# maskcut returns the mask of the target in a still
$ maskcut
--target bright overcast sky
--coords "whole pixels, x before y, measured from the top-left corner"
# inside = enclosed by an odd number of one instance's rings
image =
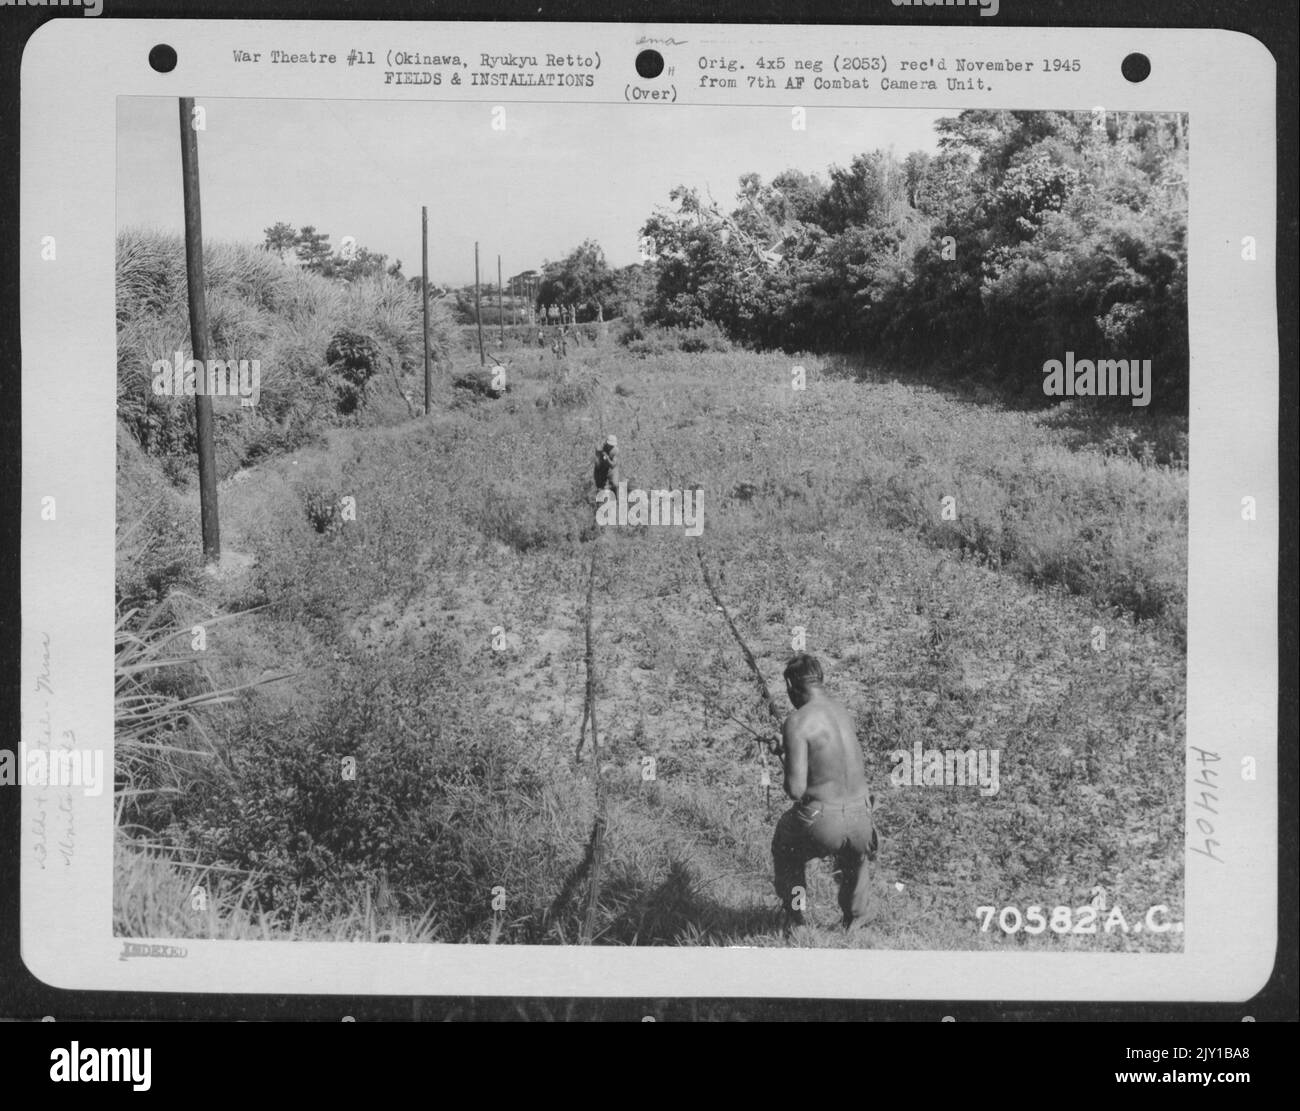
[[[455,285],[473,280],[473,242],[480,240],[484,281],[494,280],[498,251],[507,276],[562,257],[586,238],[600,242],[612,267],[638,261],[636,230],[676,183],[708,189],[724,209],[731,208],[740,174],[756,170],[765,182],[788,167],[823,175],[830,164],[847,165],[856,153],[891,146],[898,155],[936,148],[934,120],[955,113],[900,109],[809,109],[805,132],[791,129],[789,108],[667,107],[507,103],[505,132],[491,130],[491,104],[229,99],[204,101],[207,128],[198,134],[204,238],[261,243],[264,229],[278,220],[327,232],[335,246],[348,234],[361,245],[401,260],[407,277],[420,273],[420,206],[429,205],[430,279]],[[183,231],[177,100],[122,97],[118,106],[117,225]]]

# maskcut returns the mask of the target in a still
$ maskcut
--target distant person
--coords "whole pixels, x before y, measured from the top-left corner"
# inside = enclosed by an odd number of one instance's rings
[[[778,820],[772,844],[776,890],[785,911],[787,926],[803,925],[804,917],[796,902],[796,887],[806,894],[805,868],[810,859],[833,856],[840,871],[839,903],[846,929],[860,924],[867,907],[869,892],[869,859],[874,859],[878,843],[862,754],[851,714],[824,691],[822,666],[815,657],[803,652],[789,659],[784,672],[788,696],[795,709],[784,721],[782,742],[785,768],[784,789],[796,804]]]
[[[537,335],[537,340],[538,346],[544,348],[545,346],[545,337],[543,329],[539,327]]]
[[[616,436],[611,433],[597,450],[594,471],[594,479],[597,492],[607,490],[616,493],[619,484],[618,445]]]

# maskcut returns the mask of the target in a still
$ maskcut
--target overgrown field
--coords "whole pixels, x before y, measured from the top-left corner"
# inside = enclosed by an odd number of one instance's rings
[[[608,338],[571,347],[568,359],[507,339],[509,393],[495,401],[437,382],[433,417],[340,428],[231,472],[220,488],[223,541],[233,565],[214,577],[197,571],[198,506],[192,484],[170,484],[126,429],[119,438],[120,579],[162,628],[180,630],[153,682],[170,699],[231,687],[231,699],[193,708],[194,720],[171,725],[168,757],[122,775],[115,928],[131,935],[573,943],[587,892],[596,771],[607,782],[609,819],[596,934],[597,943],[1115,950],[1180,949],[1181,935],[981,932],[975,907],[1083,906],[1100,886],[1131,922],[1159,903],[1181,920],[1187,482],[1185,429],[1113,410],[1104,419],[1077,409],[1019,412],[818,358],[707,349],[711,344],[650,342],[629,350]],[[769,801],[752,729],[771,731],[747,670],[698,574],[700,547],[774,691],[797,625],[858,722],[882,831],[870,923],[850,939],[837,929],[831,875],[814,866],[812,924],[784,938],[771,885],[770,834],[784,803],[775,764]],[[617,432],[630,487],[704,490],[703,535],[668,526],[596,530],[589,519],[592,450],[606,433]],[[889,751],[922,748],[1000,750],[1000,791],[891,785]],[[601,547],[594,618],[601,753],[575,757],[585,689],[582,616],[590,552]],[[189,629],[231,613],[209,629],[204,652],[191,650]],[[208,911],[189,909],[193,884],[208,888]],[[805,367],[806,390],[791,389],[793,364]],[[201,727],[210,748],[183,742]]]

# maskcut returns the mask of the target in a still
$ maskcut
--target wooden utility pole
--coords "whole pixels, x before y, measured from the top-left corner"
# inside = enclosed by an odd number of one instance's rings
[[[475,247],[475,302],[477,335],[481,366],[485,365],[481,316],[480,287],[479,245],[476,240]]]
[[[428,247],[428,225],[427,206],[422,206],[422,284],[423,306],[423,359],[424,381],[424,411],[427,416],[431,410],[431,373],[429,331]]]
[[[201,381],[196,383],[195,410],[203,555],[206,563],[216,562],[221,555],[217,493],[212,400],[209,392],[209,328],[205,297],[197,136],[194,126],[194,98],[182,96],[179,100],[179,113],[189,317],[193,357],[198,365]]]
[[[498,306],[499,336],[501,346],[504,352],[505,341],[502,278],[501,258],[499,253],[497,257],[498,281]]]

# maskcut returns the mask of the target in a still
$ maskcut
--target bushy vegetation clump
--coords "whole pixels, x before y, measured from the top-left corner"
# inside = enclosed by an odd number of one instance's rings
[[[256,404],[244,406],[235,398],[214,398],[219,476],[224,477],[256,460],[293,450],[328,428],[378,419],[381,423],[411,415],[402,395],[417,390],[423,362],[423,333],[418,291],[399,276],[380,271],[346,281],[289,264],[274,253],[251,246],[217,242],[204,247],[212,359],[257,361],[260,381]],[[187,399],[154,392],[154,363],[191,357],[184,247],[181,237],[125,229],[117,240],[118,412],[120,422],[146,454],[166,460],[170,476],[178,482],[193,474],[195,445],[192,404]],[[435,301],[431,316],[431,343],[437,358],[450,348],[452,330],[446,305]]]

